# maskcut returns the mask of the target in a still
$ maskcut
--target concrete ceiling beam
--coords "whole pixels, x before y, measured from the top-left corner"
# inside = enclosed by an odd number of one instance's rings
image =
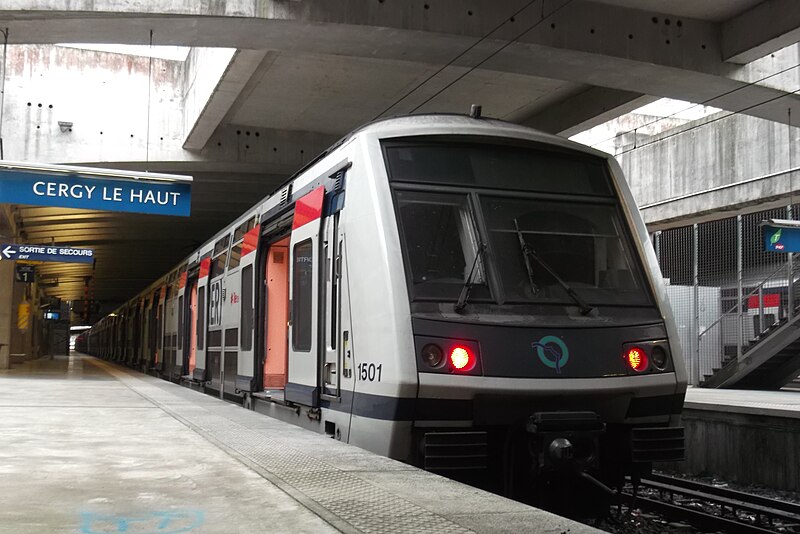
[[[262,66],[268,52],[261,50],[201,49],[193,49],[188,59],[185,67],[192,81],[186,92],[184,103],[184,118],[187,134],[182,147],[188,150],[201,150],[240,97],[245,96],[241,93],[259,77],[254,76]]]
[[[571,136],[641,107],[658,99],[635,92],[623,91],[601,87],[592,87],[577,94],[568,97],[558,102],[552,103],[544,110],[529,116],[512,119],[512,121],[547,132],[567,137]]]
[[[796,0],[766,0],[753,8],[723,23],[721,38],[722,57],[724,61],[739,64],[746,64],[800,41],[800,3]]]
[[[314,0],[300,3],[285,2],[271,4],[251,17],[220,15],[218,10],[175,6],[158,14],[122,12],[106,1],[111,12],[102,13],[96,4],[93,11],[36,12],[16,10],[0,11],[0,22],[9,26],[11,42],[46,42],[89,41],[142,42],[153,29],[160,44],[266,49],[287,53],[368,58],[389,69],[392,61],[471,68],[485,60],[480,70],[528,75],[629,92],[703,102],[723,94],[727,96],[707,103],[735,112],[742,112],[767,119],[785,121],[787,106],[798,107],[795,114],[800,116],[800,105],[792,96],[775,103],[787,93],[732,80],[740,66],[723,61],[722,23],[588,1],[557,0],[546,2],[544,12],[539,1],[510,17],[528,2],[521,0],[504,5],[505,15],[489,0],[472,0],[472,17],[459,3],[432,3],[429,10],[419,9],[418,3],[382,3],[360,0],[343,4]],[[784,10],[779,8],[764,17],[774,26]],[[485,40],[475,43],[506,17],[509,21]],[[248,12],[250,3],[241,1],[234,12]],[[798,27],[790,15],[785,25]],[[515,42],[487,60],[510,41]],[[436,109],[435,99],[428,108]],[[790,14],[796,9],[787,4]]]

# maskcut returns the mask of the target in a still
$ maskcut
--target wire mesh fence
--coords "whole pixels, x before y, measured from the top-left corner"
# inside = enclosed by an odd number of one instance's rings
[[[733,359],[741,358],[773,328],[792,317],[799,302],[800,286],[797,262],[791,255],[765,251],[762,222],[768,219],[791,219],[793,213],[799,214],[798,207],[787,206],[658,232],[654,236],[655,249],[667,287],[691,384],[697,385]]]

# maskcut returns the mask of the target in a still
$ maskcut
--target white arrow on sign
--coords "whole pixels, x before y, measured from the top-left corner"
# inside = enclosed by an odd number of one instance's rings
[[[6,259],[11,259],[13,255],[17,253],[16,249],[15,251],[10,245],[3,249],[2,251],[3,257],[4,255]]]

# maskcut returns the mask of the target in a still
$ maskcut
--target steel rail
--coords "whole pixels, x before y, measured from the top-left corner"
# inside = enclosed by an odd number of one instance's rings
[[[702,529],[721,529],[727,532],[774,532],[777,524],[782,524],[795,529],[800,525],[800,504],[781,501],[684,479],[658,475],[652,475],[640,482],[639,489],[649,489],[658,493],[662,500],[649,496],[635,496],[635,505],[660,513],[667,517],[686,521]],[[701,510],[696,507],[698,502],[708,505],[712,510]],[[626,493],[631,502],[634,502],[634,495]]]

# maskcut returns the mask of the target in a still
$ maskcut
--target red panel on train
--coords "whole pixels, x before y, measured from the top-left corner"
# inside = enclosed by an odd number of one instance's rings
[[[260,228],[260,226],[256,226],[256,227],[247,232],[244,236],[241,255],[243,257],[252,252],[256,250],[258,243]]]
[[[294,230],[308,223],[320,218],[322,211],[324,196],[324,187],[321,186],[297,200],[295,207],[295,211],[292,229]]]

